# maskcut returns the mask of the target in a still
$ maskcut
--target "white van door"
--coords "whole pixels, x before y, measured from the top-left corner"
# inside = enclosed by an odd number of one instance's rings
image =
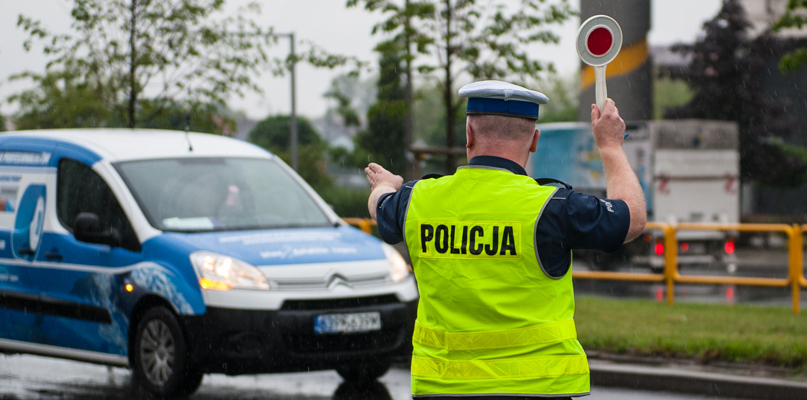
[[[127,354],[127,339],[128,316],[120,308],[125,276],[144,258],[140,252],[140,244],[121,206],[105,181],[87,164],[63,157],[58,163],[56,180],[55,211],[62,232],[48,232],[42,237],[36,259],[41,268],[37,268],[41,296],[59,305],[59,312],[43,316],[43,325],[47,327],[45,340],[47,344],[79,350],[123,356]],[[120,239],[116,246],[78,241],[73,233],[75,221],[82,212],[96,215],[103,229],[115,229]]]

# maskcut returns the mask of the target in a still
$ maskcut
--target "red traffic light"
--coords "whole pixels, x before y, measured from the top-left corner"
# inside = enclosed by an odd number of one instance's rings
[[[613,35],[610,30],[603,26],[599,26],[590,31],[586,41],[586,46],[589,53],[595,56],[603,56],[613,47]]]
[[[660,241],[658,241],[655,245],[655,246],[654,250],[656,255],[661,256],[663,253],[664,255],[664,244]]]
[[[724,250],[726,254],[733,254],[735,250],[735,244],[731,241],[727,241],[724,246]]]

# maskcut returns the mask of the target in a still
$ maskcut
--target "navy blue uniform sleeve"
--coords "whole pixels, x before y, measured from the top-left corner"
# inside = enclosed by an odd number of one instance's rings
[[[379,233],[381,237],[386,243],[393,244],[397,244],[404,240],[404,221],[406,214],[413,187],[417,181],[411,181],[405,183],[398,191],[385,194],[380,197],[376,207],[376,217]]]
[[[627,234],[630,223],[630,214],[626,203],[621,200],[604,200],[593,196],[564,189],[559,189],[547,203],[536,227],[536,248],[541,266],[547,274],[553,277],[562,277],[567,272],[570,261],[570,250],[583,249],[610,252],[617,250],[622,244]]]
[[[566,203],[566,216],[568,220],[566,236],[571,249],[583,249],[610,252],[616,251],[624,242],[630,225],[630,214],[627,204],[621,200],[600,199],[594,196],[576,192],[569,192]]]

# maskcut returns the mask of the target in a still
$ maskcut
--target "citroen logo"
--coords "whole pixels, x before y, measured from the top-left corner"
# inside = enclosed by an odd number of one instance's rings
[[[328,288],[332,288],[340,284],[348,287],[352,287],[349,283],[347,278],[339,274],[332,274],[332,275],[328,277],[328,281],[327,286]]]

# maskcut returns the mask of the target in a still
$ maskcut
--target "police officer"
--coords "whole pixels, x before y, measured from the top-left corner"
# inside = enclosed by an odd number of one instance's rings
[[[368,206],[383,239],[392,244],[405,240],[419,284],[420,298],[414,336],[411,368],[413,397],[422,399],[457,396],[467,399],[569,398],[589,394],[589,371],[586,356],[577,338],[574,322],[574,302],[571,275],[572,249],[611,251],[642,233],[647,219],[642,189],[621,148],[625,126],[612,100],[608,99],[602,113],[592,104],[591,117],[593,132],[605,170],[608,200],[561,188],[540,185],[524,171],[530,152],[535,152],[540,133],[535,127],[540,105],[549,101],[543,94],[504,82],[483,81],[464,86],[458,94],[468,98],[466,131],[468,166],[460,167],[454,175],[404,183],[402,178],[373,163],[364,170],[372,187]]]

